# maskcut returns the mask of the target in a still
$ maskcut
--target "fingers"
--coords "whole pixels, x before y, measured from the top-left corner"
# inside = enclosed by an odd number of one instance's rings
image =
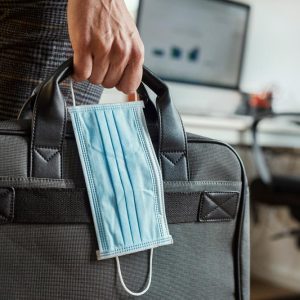
[[[120,81],[116,84],[116,88],[121,91],[127,94],[130,94],[135,92],[139,86],[141,82],[143,73],[144,53],[144,48],[142,44],[138,44],[132,49],[130,58],[129,59],[128,63],[121,77]]]
[[[135,92],[139,86],[142,79],[142,77],[143,71],[142,66],[137,66],[137,65],[133,63],[129,63],[126,68],[120,81],[116,86],[116,88],[126,94],[131,94]]]
[[[122,92],[126,94],[134,93],[137,89],[141,81],[142,77],[144,57],[144,47],[141,41],[137,41],[132,43],[126,42],[121,39],[116,39],[111,46],[105,45],[99,41],[91,47],[85,51],[74,51],[74,73],[73,78],[77,81],[89,80],[92,84],[100,84],[105,88],[111,88],[115,87]]]
[[[110,50],[105,49],[100,51],[96,51],[94,55],[88,52],[82,53],[74,52],[74,73],[73,77],[75,81],[89,80],[92,84],[100,84],[105,88],[111,88],[115,87],[122,92],[126,94],[134,93],[137,89],[142,79],[144,56],[144,50],[142,45],[135,46],[133,49],[128,49],[126,45],[122,49],[120,45],[114,44]]]
[[[127,42],[120,40],[116,40],[109,50],[105,49],[100,45],[94,55],[92,71],[89,81],[95,84],[100,84],[106,88],[111,88],[115,87],[122,92],[127,94],[135,92],[141,82],[142,76],[142,69],[144,58],[144,51],[142,43],[138,43],[131,45]]]
[[[74,71],[73,76],[72,76],[75,81],[81,81],[86,80],[90,78],[92,72],[93,64],[92,56],[87,52],[83,51],[79,52],[80,51],[74,51]]]
[[[116,40],[113,44],[108,54],[104,58],[101,54],[102,51],[98,51],[96,55],[95,54],[95,59],[93,65],[93,70],[92,75],[90,79],[91,82],[101,84],[106,88],[110,88],[115,87],[120,80],[129,59],[130,51],[129,45],[125,43],[121,43],[120,41]],[[96,58],[99,57],[99,59]]]
[[[88,80],[95,84],[101,84],[107,88],[116,87],[123,92],[127,93],[135,91],[138,87],[140,83],[142,75],[142,66],[144,58],[144,48],[134,21],[130,15],[124,1],[108,1],[100,0],[79,1],[68,1],[68,28],[70,39],[74,53],[74,79],[78,81]]]
[[[104,80],[106,74],[110,66],[109,57],[109,53],[105,53],[98,51],[100,52],[96,52],[93,56],[94,56],[93,60],[91,77],[90,75],[89,80],[89,81],[94,84],[102,84]]]

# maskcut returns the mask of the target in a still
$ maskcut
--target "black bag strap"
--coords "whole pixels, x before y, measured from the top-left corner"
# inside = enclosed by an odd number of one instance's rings
[[[87,192],[85,188],[18,188],[9,187],[5,188],[0,188],[0,220],[0,226],[8,223],[29,224],[93,224]],[[166,212],[168,223],[186,223],[199,222],[199,210],[201,198],[201,192],[195,193],[188,193],[183,196],[179,191],[176,197],[176,192],[171,195],[165,194],[165,200]]]
[[[62,178],[62,149],[65,135],[67,114],[66,109],[66,104],[58,84],[72,74],[73,70],[73,58],[70,58],[59,67],[46,81],[42,83],[37,92],[33,109],[32,128],[32,134],[30,152],[30,177],[49,178]],[[176,109],[171,100],[168,87],[150,71],[144,66],[142,82],[152,90],[157,95],[156,104],[157,112],[147,106],[151,103],[146,100],[146,110],[151,114],[158,113],[152,119],[158,118],[159,138],[159,146],[158,153],[164,179],[169,181],[176,180],[188,180],[188,172],[187,147],[186,136],[181,119]]]
[[[157,122],[157,118],[156,109],[153,103],[150,98],[148,92],[142,82],[137,91],[141,99],[144,101],[145,105],[144,113],[147,121],[150,123]],[[19,112],[17,119],[32,119],[32,113],[35,103],[36,97],[42,85],[42,83],[41,83],[34,89],[31,95],[25,102]]]

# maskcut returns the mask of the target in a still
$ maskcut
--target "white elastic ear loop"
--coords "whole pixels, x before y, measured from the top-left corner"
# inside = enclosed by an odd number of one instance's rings
[[[75,93],[74,95],[73,81],[71,77],[70,79],[70,86],[71,94],[72,98],[73,106],[76,106]]]
[[[121,270],[119,259],[119,257],[116,257],[117,267],[118,273],[120,280],[121,283],[125,291],[129,294],[133,296],[140,296],[146,293],[149,289],[151,284],[152,278],[152,269],[153,253],[153,249],[152,247],[150,254],[149,269],[148,282],[146,287],[143,291],[136,293],[129,290],[124,282]]]

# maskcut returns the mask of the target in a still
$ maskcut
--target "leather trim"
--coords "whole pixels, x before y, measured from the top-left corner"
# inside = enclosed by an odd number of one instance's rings
[[[12,222],[14,218],[14,206],[15,196],[15,192],[13,188],[0,188],[0,224],[3,224]]]
[[[65,135],[67,115],[66,110],[66,104],[59,87],[61,81],[72,73],[72,68],[69,61],[65,61],[56,71],[53,75],[52,75],[43,83],[38,91],[33,111],[32,130],[32,135],[30,153],[30,167],[29,176],[31,177],[48,178],[62,178],[62,148]],[[59,153],[45,164],[45,161],[40,154],[41,149],[49,149],[49,153],[53,148]]]
[[[0,188],[0,222],[5,223],[34,224],[93,224],[87,192],[85,188],[59,188],[47,187],[43,188],[37,187],[16,187],[15,189],[11,188]],[[165,206],[167,218],[169,224],[189,223],[200,222],[199,215],[205,214],[209,215],[211,211],[203,210],[203,198],[208,193],[201,191],[196,192],[165,192]],[[211,192],[210,196],[215,198],[218,193],[226,196],[231,203],[235,205],[232,200],[238,201],[239,197],[239,192]],[[228,220],[219,218],[218,222],[223,222]],[[220,204],[228,213],[228,204],[226,208]],[[205,221],[209,220],[205,216]],[[214,211],[214,207],[210,210]]]
[[[73,73],[73,59],[72,57],[65,62],[45,81],[36,89],[37,96],[32,98],[33,102],[35,97],[34,107],[33,111],[29,174],[30,177],[47,178],[62,178],[62,148],[66,130],[66,121],[67,117],[65,101],[59,87],[60,82]],[[146,89],[142,86],[139,89],[146,98],[145,109],[145,115],[148,122],[154,122],[158,119],[159,127],[159,152],[163,155],[158,155],[162,170],[164,179],[169,180],[176,180],[187,181],[189,177],[187,154],[187,140],[180,116],[171,100],[168,88],[164,83],[144,66],[143,75],[143,82],[153,91],[158,95],[156,101],[157,113],[152,103],[149,99]],[[179,154],[179,157],[173,160],[173,157]]]
[[[219,222],[230,221],[235,219],[237,210],[239,197],[239,193],[233,192],[204,192],[201,196],[201,201],[198,221],[203,222]]]
[[[174,180],[183,181],[187,181],[188,179],[188,175],[186,155],[185,152],[179,151],[176,151],[172,152],[161,152],[160,155],[160,161],[164,179],[171,181]]]

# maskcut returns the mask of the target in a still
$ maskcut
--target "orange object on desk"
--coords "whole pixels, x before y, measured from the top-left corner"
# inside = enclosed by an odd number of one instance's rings
[[[251,96],[250,101],[250,106],[254,108],[262,108],[267,109],[271,108],[273,95],[272,96],[272,92],[267,92],[265,93],[259,94],[255,94]]]

